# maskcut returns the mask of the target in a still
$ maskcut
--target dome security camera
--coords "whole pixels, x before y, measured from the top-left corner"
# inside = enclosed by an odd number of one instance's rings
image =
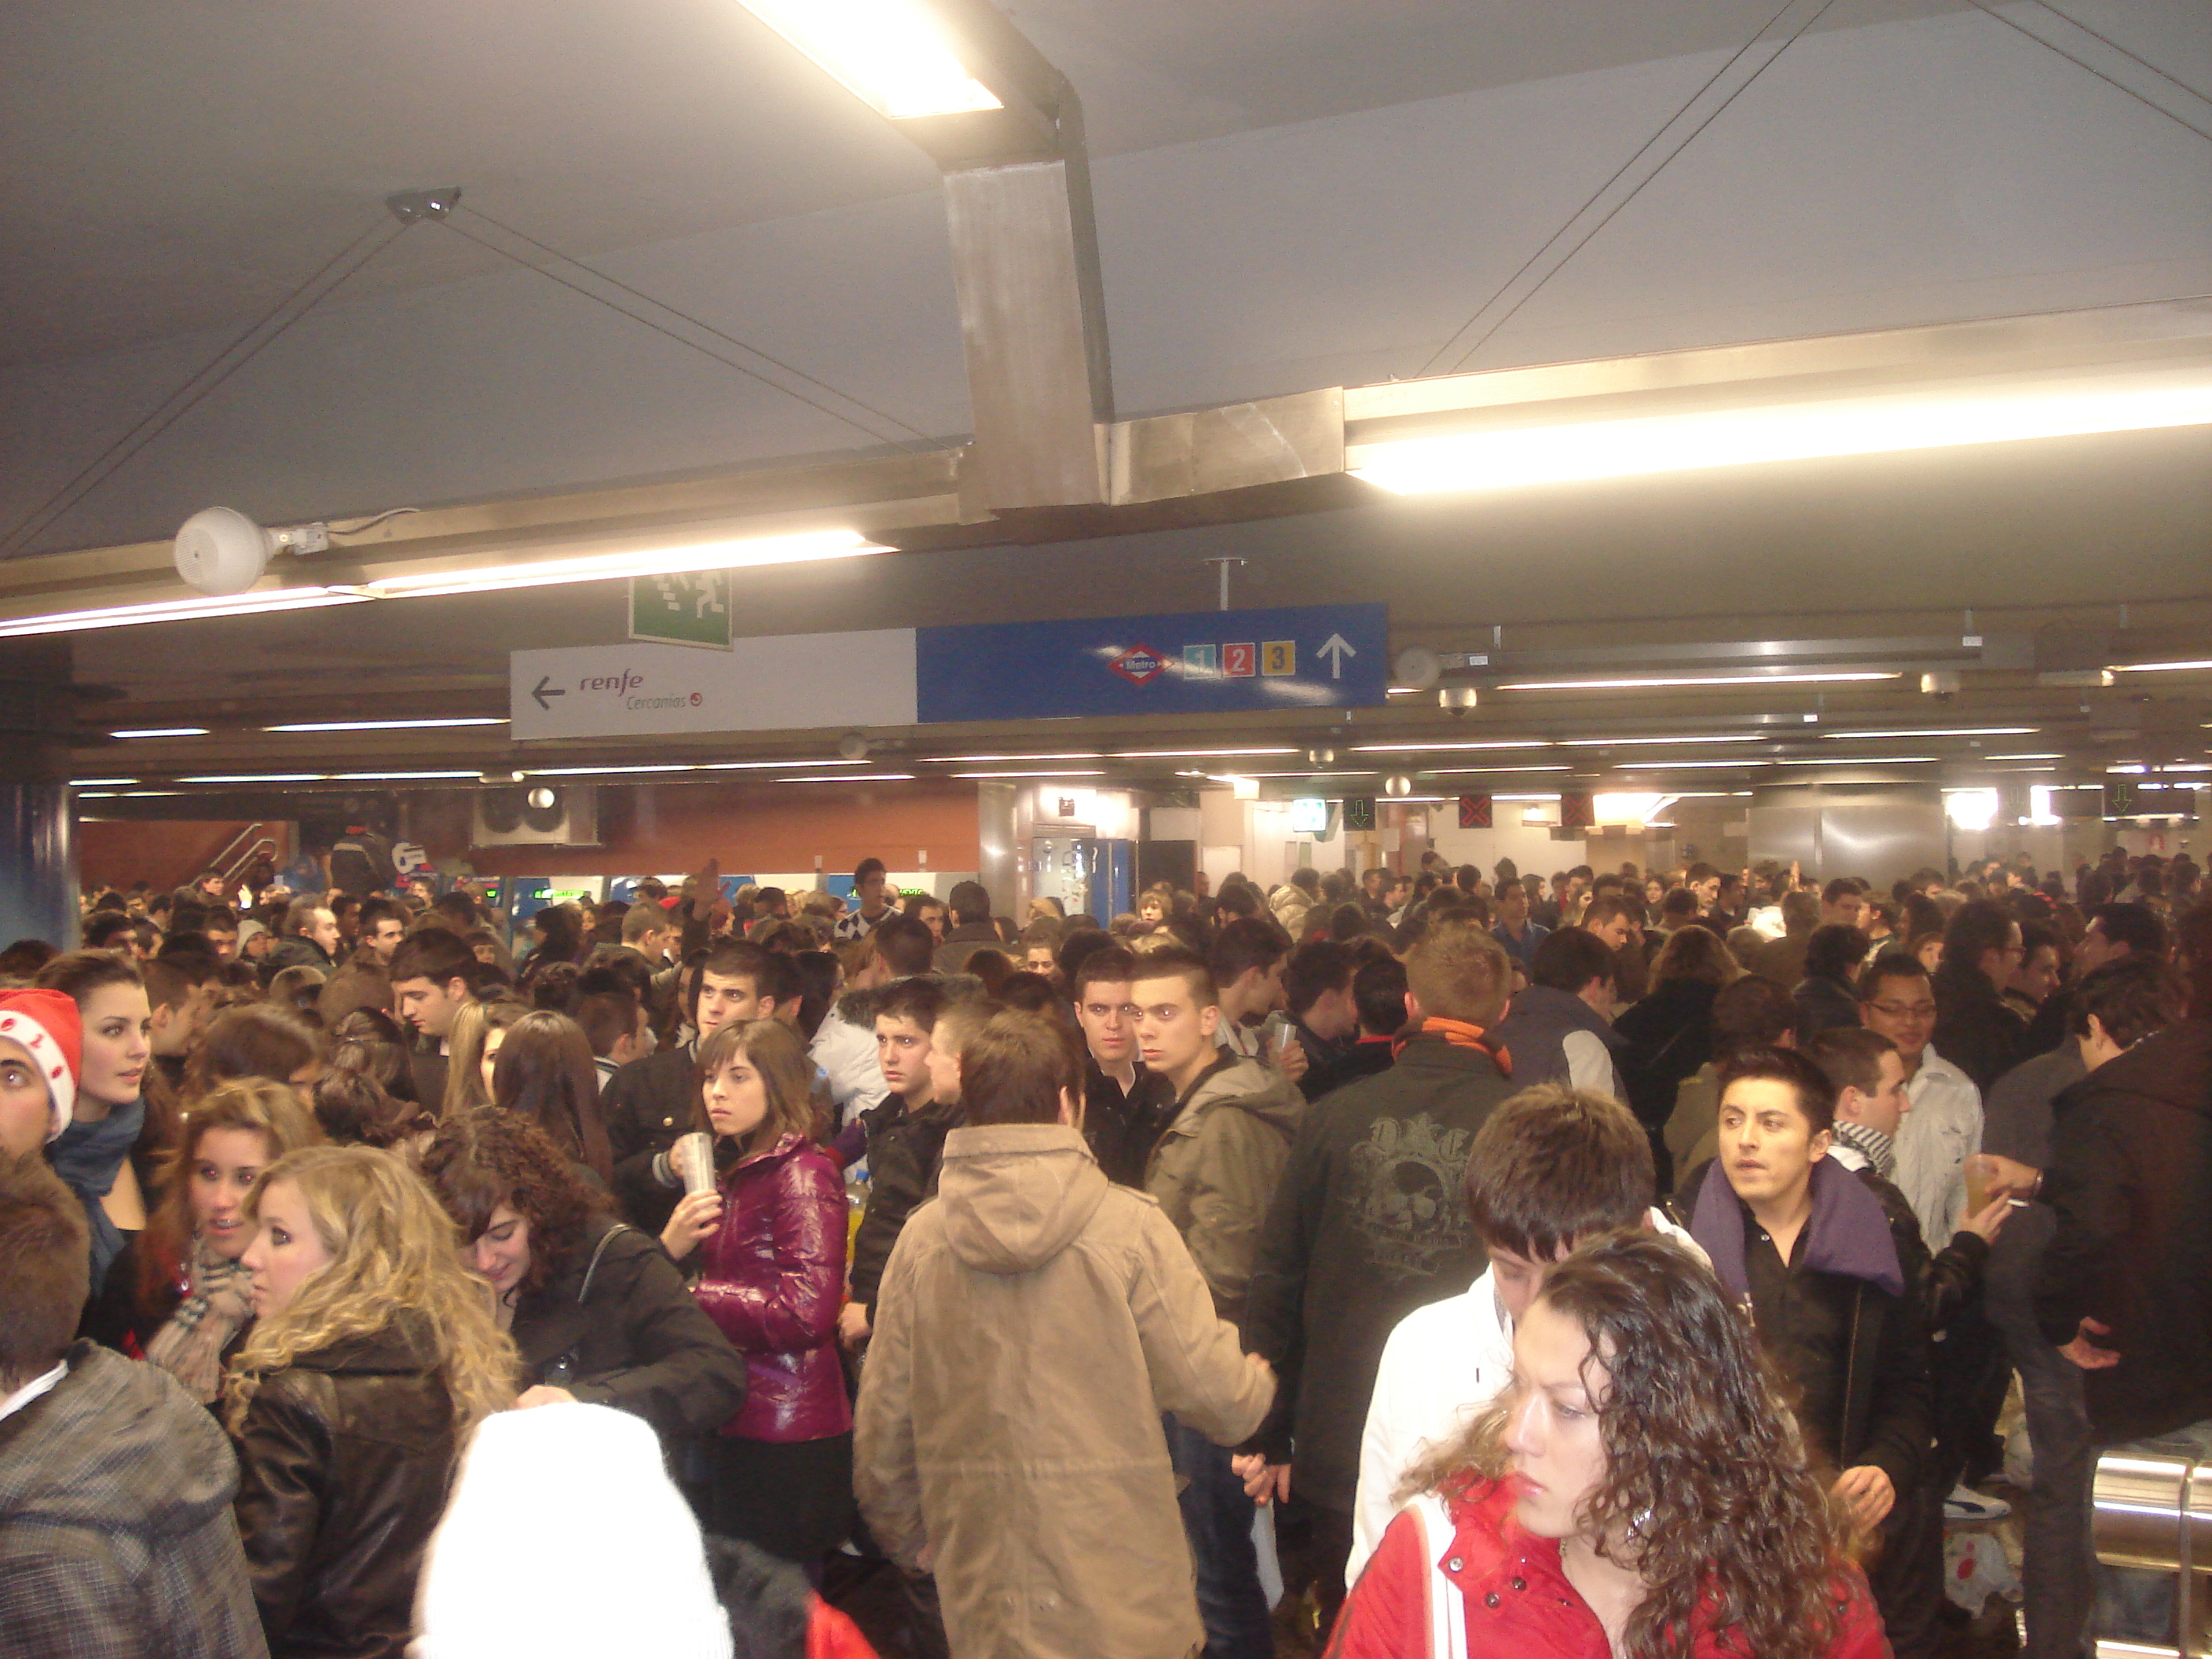
[[[179,577],[194,590],[214,598],[246,593],[261,578],[278,544],[273,536],[241,512],[217,506],[194,514],[185,521],[174,539],[173,561]]]
[[[839,738],[837,748],[841,757],[848,762],[865,762],[871,751],[870,742],[864,733],[855,731],[848,732]]]

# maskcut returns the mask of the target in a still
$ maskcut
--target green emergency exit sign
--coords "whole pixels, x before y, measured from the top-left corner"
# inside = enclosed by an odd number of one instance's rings
[[[712,571],[663,575],[637,576],[630,579],[630,635],[631,639],[727,650],[732,641],[729,572]]]

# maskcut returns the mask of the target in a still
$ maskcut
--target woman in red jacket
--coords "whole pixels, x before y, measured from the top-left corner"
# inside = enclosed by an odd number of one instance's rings
[[[1837,1522],[1751,1332],[1702,1264],[1664,1237],[1635,1233],[1595,1241],[1557,1267],[1515,1332],[1514,1378],[1501,1402],[1408,1480],[1409,1497],[1347,1601],[1326,1651],[1329,1659],[1467,1659],[1486,1655],[1547,1659],[1877,1659],[1889,1651],[1861,1577],[1845,1563]]]
[[[747,1399],[712,1443],[707,1528],[810,1566],[844,1539],[852,1526],[852,1415],[834,1340],[846,1268],[848,1201],[836,1162],[813,1141],[808,1063],[798,1038],[779,1021],[755,1020],[716,1030],[699,1048],[696,1067],[702,1092],[698,1127],[714,1134],[721,1170],[715,1188],[685,1197],[661,1235],[670,1255],[680,1262],[699,1249],[702,1261],[694,1291],[702,1307],[746,1358]]]

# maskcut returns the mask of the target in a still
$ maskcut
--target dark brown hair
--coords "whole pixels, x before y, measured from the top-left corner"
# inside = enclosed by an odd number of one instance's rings
[[[1649,1233],[1613,1233],[1585,1244],[1549,1274],[1537,1301],[1577,1323],[1590,1342],[1588,1366],[1604,1369],[1605,1386],[1591,1389],[1607,1459],[1606,1475],[1579,1510],[1577,1525],[1611,1559],[1622,1548],[1648,1588],[1625,1629],[1622,1650],[1632,1659],[1691,1659],[1699,1626],[1728,1638],[1722,1646],[1767,1659],[1819,1659],[1836,1641],[1844,1543],[1823,1484],[1809,1471],[1804,1443],[1747,1322],[1732,1308],[1707,1268],[1673,1241]],[[1509,1473],[1504,1437],[1510,1406],[1502,1401],[1408,1479],[1412,1492],[1445,1486],[1475,1474],[1496,1480]]]
[[[1792,1089],[1797,1108],[1814,1134],[1832,1132],[1834,1097],[1828,1077],[1812,1059],[1792,1049],[1753,1048],[1729,1056],[1718,1068],[1719,1093],[1723,1104],[1729,1090],[1738,1081],[1759,1080],[1780,1083]]]
[[[969,1121],[976,1125],[1058,1122],[1062,1091],[1080,1099],[1081,1073],[1066,1030],[1037,1014],[1011,1009],[994,1015],[967,1041],[960,1054],[962,1100]]]
[[[1656,1198],[1656,1170],[1648,1135],[1626,1109],[1603,1093],[1547,1084],[1525,1090],[1498,1106],[1477,1132],[1469,1155],[1465,1189],[1470,1220],[1481,1243],[1533,1261],[1548,1261],[1584,1237],[1642,1224]]]
[[[1846,1086],[1871,1096],[1880,1088],[1880,1060],[1882,1054],[1897,1052],[1893,1041],[1865,1026],[1843,1026],[1820,1032],[1810,1047],[1809,1056],[1824,1073],[1833,1094],[1838,1098]]]
[[[510,1206],[528,1223],[530,1261],[517,1289],[523,1296],[539,1288],[563,1266],[581,1241],[586,1224],[598,1208],[594,1197],[550,1138],[538,1125],[515,1112],[494,1106],[472,1108],[440,1124],[422,1156],[421,1174],[458,1230],[463,1246],[473,1243],[489,1227],[493,1212],[503,1204]]]
[[[714,1074],[741,1055],[761,1074],[767,1097],[767,1111],[761,1123],[740,1143],[741,1152],[766,1149],[789,1133],[812,1138],[815,1118],[811,1097],[811,1064],[799,1038],[780,1020],[770,1018],[740,1022],[717,1028],[700,1046],[696,1057],[696,1128],[713,1135],[715,1132],[705,1106],[704,1091]]]
[[[507,1026],[494,1061],[493,1103],[536,1121],[565,1155],[589,1167],[603,1182],[611,1176],[611,1156],[598,1101],[599,1076],[588,1040],[576,1022],[562,1013],[540,1009],[524,1014]]]
[[[222,1083],[241,1078],[261,1078],[288,1085],[296,1074],[319,1057],[316,1034],[295,1016],[272,1005],[255,1003],[233,1007],[212,1021],[188,1064],[185,1093],[189,1103]]]
[[[81,1203],[35,1152],[15,1159],[0,1158],[0,1280],[8,1285],[8,1294],[0,1299],[0,1388],[9,1393],[52,1368],[70,1346],[89,1291],[88,1226]]]

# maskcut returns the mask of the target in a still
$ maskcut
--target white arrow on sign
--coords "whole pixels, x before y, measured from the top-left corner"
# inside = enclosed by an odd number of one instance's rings
[[[1343,659],[1358,654],[1357,648],[1350,644],[1340,634],[1333,632],[1316,653],[1330,662],[1332,680],[1341,680]]]

